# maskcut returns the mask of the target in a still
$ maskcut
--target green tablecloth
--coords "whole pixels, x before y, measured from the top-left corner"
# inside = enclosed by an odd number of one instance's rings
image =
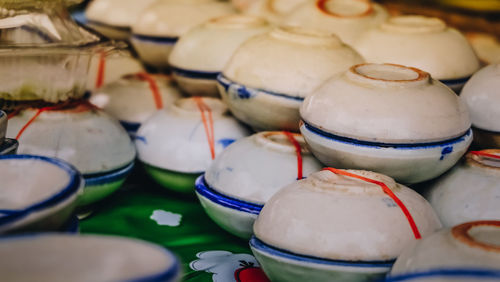
[[[116,235],[137,238],[159,244],[167,248],[177,255],[183,266],[183,281],[262,281],[262,273],[251,253],[247,242],[231,235],[220,228],[207,216],[193,192],[193,195],[181,195],[169,192],[157,185],[146,176],[141,168],[136,168],[122,189],[106,200],[98,204],[91,215],[80,222],[80,233],[87,233]]]

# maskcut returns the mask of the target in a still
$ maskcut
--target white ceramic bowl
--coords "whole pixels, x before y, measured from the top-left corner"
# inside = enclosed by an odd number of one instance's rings
[[[322,164],[313,157],[306,147],[305,141],[301,135],[281,132],[261,132],[238,140],[219,155],[206,171],[204,176],[197,181],[196,190],[197,195],[208,215],[222,228],[235,235],[248,240],[253,233],[253,224],[262,207],[269,198],[281,188],[295,181],[300,177],[305,179],[310,173],[318,171],[322,168]],[[286,134],[293,137],[300,147],[300,160],[297,155],[297,149]]]
[[[351,45],[358,39],[361,34],[369,29],[377,26],[386,20],[388,16],[387,11],[380,5],[364,0],[316,0],[314,1],[307,1],[296,7],[287,15],[283,21],[284,24],[318,29],[326,32],[330,32],[335,34],[344,42]]]
[[[9,156],[0,156],[0,172],[1,186],[0,207],[0,233],[6,233],[18,231],[34,231],[49,230],[56,231],[71,217],[76,205],[76,200],[82,189],[84,182],[80,174],[75,168],[61,160],[33,155],[13,155]]]
[[[468,32],[466,36],[469,42],[473,48],[479,59],[485,64],[500,64],[500,41],[494,35],[486,33]]]
[[[250,3],[249,2],[243,11],[245,13],[254,15],[266,18],[270,22],[276,25],[280,25],[282,22],[284,17],[289,13],[296,7],[309,0],[255,0]]]
[[[249,135],[249,131],[228,114],[227,108],[220,99],[195,97],[176,100],[171,106],[157,112],[139,127],[135,141],[139,160],[145,164],[152,177],[164,187],[182,191],[193,191],[195,179],[209,167],[215,156],[219,155],[228,144],[245,136]],[[192,180],[182,183],[171,183],[172,178],[189,178]],[[210,111],[201,111],[198,104],[197,99],[201,104],[210,109]],[[171,176],[169,180],[164,180],[167,174]],[[210,144],[213,139],[213,148]]]
[[[234,13],[235,12],[229,3],[211,0],[171,0],[169,1],[158,1],[142,12],[140,14],[132,27],[132,33],[131,42],[141,58],[148,65],[161,69],[168,68],[168,58],[171,51],[180,36],[184,34],[190,29],[210,19]]]
[[[433,207],[440,218],[444,226],[451,227],[465,222],[479,220],[495,220],[500,219],[500,205],[498,205],[498,199],[500,199],[500,159],[496,159],[478,154],[485,153],[500,156],[500,150],[496,149],[494,150],[485,150],[478,152],[470,152],[466,155],[465,159],[448,172],[442,176],[429,186],[426,197]]]
[[[143,0],[139,1],[135,0],[92,0],[86,8],[85,14],[88,25],[109,38],[123,40],[128,40],[130,35],[130,28],[137,18],[140,12],[155,2],[157,0]]]
[[[500,148],[500,125],[498,121],[500,118],[500,112],[497,107],[500,103],[500,94],[498,90],[500,86],[500,64],[494,64],[486,67],[477,72],[464,87],[461,93],[460,97],[466,104],[470,113],[474,132],[474,140],[477,145],[484,148]]]
[[[498,281],[500,277],[500,221],[475,221],[442,230],[409,246],[398,258],[387,281],[434,281],[438,282],[453,281]]]
[[[259,17],[240,15],[229,15],[223,17],[212,19],[197,27],[193,28],[185,34],[181,36],[172,51],[169,57],[169,62],[175,78],[182,89],[190,95],[199,96],[217,96],[219,95],[216,85],[216,79],[235,51],[242,43],[251,37],[268,31],[270,27],[266,21]]]
[[[364,61],[352,48],[344,44],[336,37],[330,34],[308,29],[285,27],[287,28],[277,28],[265,34],[253,37],[241,45],[237,50],[218,78],[218,85],[221,95],[236,118],[248,124],[256,130],[283,130],[298,131],[300,117],[298,109],[307,95],[329,78],[348,69],[352,65]]]
[[[120,121],[122,125],[129,133],[133,137],[141,124],[154,114],[157,110],[170,105],[176,100],[181,97],[181,93],[174,85],[173,79],[169,76],[161,75],[155,75],[143,73],[125,75],[120,79],[97,90],[91,96],[90,101],[95,105]]]
[[[300,110],[303,122],[300,129],[315,156],[324,163],[333,167],[373,170],[390,176],[404,183],[416,183],[431,179],[443,173],[454,165],[466,151],[472,140],[469,117],[466,108],[453,91],[441,83],[431,78],[429,74],[418,69],[389,64],[363,64],[354,66],[343,74],[328,81],[306,98]]]
[[[355,49],[369,62],[376,63],[393,63],[415,67],[430,73],[434,77],[456,91],[460,90],[473,73],[477,71],[480,66],[479,61],[468,41],[459,31],[449,27],[440,19],[421,16],[399,16],[390,18],[378,27],[365,32],[354,45]]]
[[[0,254],[9,256],[9,259],[0,260],[0,271],[4,280],[13,282],[22,281],[51,281],[55,282],[72,280],[76,282],[81,281],[166,281],[171,282],[180,280],[180,263],[172,253],[160,246],[139,240],[120,237],[89,235],[80,236],[74,235],[49,234],[45,235],[38,235],[0,238]]]
[[[37,110],[27,109],[10,119],[7,135],[20,141],[19,154],[33,154],[59,158],[72,164],[81,172],[86,181],[86,186],[83,194],[79,200],[79,205],[86,205],[97,201],[107,196],[120,187],[133,166],[135,155],[135,149],[127,133],[121,126],[119,122],[100,110],[93,108],[86,103],[82,103],[63,110],[53,111],[44,111],[29,124],[30,120],[37,114]],[[18,135],[27,124],[27,126],[20,136]]]
[[[255,238],[251,240],[250,245],[254,254],[269,278],[274,281],[326,281],[334,278],[340,281],[362,281],[379,278],[389,271],[393,262],[407,244],[417,240],[420,236],[425,237],[439,229],[441,225],[430,204],[416,192],[409,188],[396,183],[392,178],[372,172],[349,170],[340,172],[349,174],[353,176],[339,174],[326,170],[309,175],[307,179],[298,181],[283,188],[266,202],[254,225]],[[389,196],[379,185],[355,178],[360,176],[376,181],[395,196]]]

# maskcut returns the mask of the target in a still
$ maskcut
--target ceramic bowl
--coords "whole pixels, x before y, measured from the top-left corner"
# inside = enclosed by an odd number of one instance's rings
[[[398,258],[387,280],[394,281],[498,281],[500,277],[500,221],[475,221],[442,230],[409,246]]]
[[[303,137],[298,134],[279,132],[260,132],[249,137],[243,138],[231,145],[219,155],[202,176],[196,182],[196,193],[205,210],[211,219],[215,221],[222,228],[235,235],[248,240],[253,233],[253,224],[262,207],[269,198],[280,189],[300,178],[306,178],[310,173],[321,170],[322,166],[307,149]],[[297,155],[297,149],[288,136],[293,136],[296,143],[300,148],[300,160]]]
[[[136,20],[141,11],[142,11],[155,2],[157,0],[146,0],[142,1],[130,0],[92,0],[86,8],[85,15],[87,20],[86,24],[109,38],[121,40],[128,40],[131,33],[131,27]]]
[[[478,70],[480,66],[479,61],[468,41],[459,31],[449,27],[440,19],[421,16],[398,16],[390,18],[378,27],[365,32],[354,45],[355,49],[369,62],[376,63],[393,63],[415,67],[430,73],[434,78],[439,80],[454,90],[459,91],[474,72]]]
[[[228,114],[227,108],[220,99],[195,97],[180,99],[168,107],[155,113],[152,117],[142,124],[137,133],[135,143],[138,153],[139,160],[144,163],[147,171],[155,181],[165,188],[181,192],[193,192],[196,178],[204,172],[210,165],[215,157],[219,154],[232,142],[248,135],[249,131]]]
[[[119,52],[108,56],[96,56],[90,61],[89,72],[86,88],[89,91],[93,91],[118,80],[126,75],[135,73],[146,72],[140,61],[134,58],[129,54],[125,52]]]
[[[469,32],[465,34],[467,38],[481,62],[485,64],[500,64],[500,42],[494,35],[486,33]]]
[[[341,75],[331,79],[306,98],[300,110],[303,122],[300,129],[315,156],[324,163],[334,167],[373,170],[390,176],[403,183],[417,183],[437,177],[453,166],[466,151],[472,140],[469,117],[466,107],[450,89],[441,83],[431,78],[429,74],[415,68],[389,64],[364,64],[354,66]]]
[[[479,220],[489,220],[500,219],[500,207],[497,202],[500,197],[500,150],[496,149],[494,150],[474,151],[467,154],[464,160],[429,186],[426,197],[432,205],[442,222],[444,226],[451,227],[465,222]],[[483,153],[496,155],[499,159],[481,155]]]
[[[92,94],[90,101],[95,105],[120,121],[122,125],[128,132],[133,137],[142,123],[155,113],[158,110],[173,103],[173,102],[181,97],[179,90],[174,85],[173,79],[169,76],[161,75],[155,75],[143,73],[125,75],[120,79],[99,89]]]
[[[500,148],[500,124],[496,121],[500,120],[500,114],[496,105],[500,102],[500,95],[497,88],[500,87],[500,64],[494,64],[486,67],[477,72],[464,87],[461,93],[460,97],[466,104],[470,113],[474,134],[474,141],[479,147],[486,148]]]
[[[259,1],[257,0],[231,0],[231,3],[238,11],[243,12],[247,10],[254,2]]]
[[[180,36],[184,34],[190,29],[210,19],[230,14],[235,12],[229,3],[211,0],[172,0],[170,1],[158,1],[147,9],[140,13],[137,20],[132,27],[132,33],[131,42],[141,58],[146,64],[160,69],[164,69],[168,68],[168,58],[171,51]]]
[[[9,255],[9,259],[0,260],[0,269],[3,279],[14,282],[19,281],[67,281],[70,276],[72,281],[158,281],[179,281],[180,271],[180,264],[177,258],[170,252],[164,248],[141,240],[119,237],[96,235],[80,235],[47,234],[41,235],[9,237],[0,239],[0,254]]]
[[[76,206],[76,200],[84,184],[80,174],[74,167],[58,159],[29,155],[13,155],[9,156],[0,156],[1,199],[0,212],[0,233],[6,233],[24,231],[58,230],[71,216]]]
[[[38,110],[32,109],[26,109],[10,119],[7,135],[20,141],[19,154],[34,154],[63,159],[76,167],[82,174],[86,182],[84,193],[79,198],[78,202],[79,206],[85,206],[98,201],[104,198],[119,188],[132,168],[135,157],[135,149],[127,133],[117,121],[102,111],[92,107],[87,103],[79,103],[60,110],[43,111],[36,117]]]
[[[181,88],[189,94],[196,96],[217,96],[219,95],[216,85],[216,79],[235,51],[242,43],[251,37],[268,31],[270,28],[266,21],[261,18],[251,16],[239,15],[231,15],[212,19],[182,35],[170,54],[169,62],[175,78]]]
[[[248,4],[243,11],[248,14],[259,16],[264,18],[270,22],[276,25],[280,25],[287,14],[291,12],[294,8],[309,0],[255,0]]]
[[[296,7],[287,15],[283,21],[284,24],[318,29],[327,32],[335,33],[343,42],[352,45],[360,36],[364,32],[379,25],[387,19],[388,15],[387,11],[380,5],[364,0],[316,0],[314,1],[307,1]]]
[[[354,64],[364,61],[353,49],[345,45],[334,35],[313,30],[291,27],[284,27],[275,29],[265,34],[253,37],[241,45],[237,50],[218,78],[218,85],[221,95],[236,118],[248,124],[256,130],[281,130],[298,131],[299,125],[299,108],[306,96],[326,80],[331,77],[346,70]]]
[[[428,202],[416,192],[409,188],[397,183],[390,177],[375,172],[351,170],[345,171],[332,169],[333,171],[325,170],[311,174],[308,178],[286,186],[268,200],[254,224],[255,237],[249,242],[253,252],[268,277],[273,281],[365,281],[379,278],[389,271],[394,261],[408,243],[431,234],[442,226]]]

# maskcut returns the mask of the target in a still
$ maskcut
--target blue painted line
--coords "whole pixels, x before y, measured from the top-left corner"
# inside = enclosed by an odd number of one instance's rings
[[[204,175],[197,178],[195,185],[195,189],[197,193],[211,201],[219,205],[232,209],[244,212],[253,214],[258,215],[263,207],[263,205],[247,202],[223,195],[213,189],[207,184],[205,180]]]
[[[469,76],[467,77],[456,79],[441,80],[439,81],[447,85],[465,84],[471,77],[472,76]]]
[[[141,123],[129,122],[121,120],[120,119],[120,124],[124,127],[127,132],[132,132],[134,133],[138,131],[138,130],[141,125]]]
[[[255,96],[259,94],[265,94],[278,97],[284,98],[301,102],[305,99],[304,97],[294,96],[286,94],[270,91],[258,88],[247,87],[243,85],[233,81],[229,79],[221,73],[217,76],[217,80],[220,85],[229,93],[237,94],[238,97],[242,99],[248,99]]]
[[[452,153],[453,151],[453,146],[447,146],[442,149],[441,154],[440,160],[443,160],[446,156],[447,155]]]
[[[335,260],[318,258],[313,256],[296,254],[291,252],[273,247],[265,243],[254,236],[252,236],[249,243],[251,247],[274,256],[280,257],[296,261],[308,263],[320,264],[327,265],[348,267],[359,268],[386,268],[389,270],[392,266],[396,260],[378,261],[355,261]]]
[[[216,141],[224,147],[222,148],[226,148],[237,140],[233,139],[219,139],[221,140]]]
[[[87,24],[88,21],[86,17],[85,12],[84,10],[80,10],[72,13],[71,16],[76,22],[83,25]]]
[[[464,135],[458,137],[442,141],[425,143],[388,143],[378,142],[364,141],[351,138],[347,137],[340,136],[324,131],[313,126],[304,121],[303,121],[306,129],[315,134],[327,139],[338,142],[357,146],[372,147],[385,148],[404,149],[408,150],[417,149],[438,147],[451,146],[458,143],[462,142],[473,133],[470,128]]]
[[[219,72],[212,72],[193,70],[189,70],[171,66],[171,69],[173,73],[179,76],[184,77],[195,79],[216,80],[218,75],[221,73]]]
[[[500,280],[500,271],[498,270],[485,269],[473,268],[469,269],[465,268],[456,269],[452,268],[444,268],[440,269],[434,269],[420,272],[416,272],[407,274],[391,276],[386,277],[385,281],[390,282],[405,281],[409,281],[417,279],[428,278],[436,278],[440,277],[451,278],[464,278],[473,279],[473,281],[477,281],[483,279],[490,279],[495,278]]]
[[[151,36],[134,34],[133,36],[132,34],[132,38],[141,41],[146,41],[155,43],[160,44],[168,44],[172,45],[176,43],[178,41],[178,37],[163,37]]]
[[[121,180],[128,176],[128,175],[132,170],[134,166],[134,161],[131,162],[131,163],[126,166],[113,171],[104,173],[96,174],[91,174],[83,175],[83,176],[85,180],[85,185],[88,186],[93,186],[102,185],[114,182],[120,180]]]

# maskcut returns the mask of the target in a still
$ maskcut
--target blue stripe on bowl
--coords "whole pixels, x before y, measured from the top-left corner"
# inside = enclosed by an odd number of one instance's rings
[[[351,138],[347,137],[339,136],[322,130],[311,125],[304,121],[303,121],[305,128],[310,131],[324,138],[329,139],[334,141],[358,146],[371,147],[389,148],[400,149],[404,149],[408,150],[417,149],[439,147],[447,146],[462,142],[473,133],[470,128],[464,135],[458,137],[442,141],[425,143],[388,143],[378,142],[364,141]]]
[[[23,159],[36,160],[46,162],[56,166],[65,171],[70,178],[68,185],[61,190],[61,191],[42,201],[20,210],[0,210],[0,226],[8,224],[12,222],[23,218],[34,212],[45,209],[58,204],[62,202],[78,192],[82,182],[81,174],[71,165],[59,159],[30,155],[6,155],[4,156],[0,156],[0,161],[7,160],[18,159],[16,160]]]
[[[456,79],[441,80],[439,81],[447,85],[455,85],[464,84],[472,77],[470,76],[467,77]]]
[[[83,176],[85,180],[85,185],[88,186],[93,186],[102,185],[114,182],[120,180],[124,178],[130,173],[134,166],[134,161],[132,161],[132,162],[124,167],[118,169],[113,171],[99,174],[89,174],[83,175]]]
[[[171,69],[173,73],[179,76],[196,79],[216,80],[218,75],[221,73],[219,72],[210,72],[206,71],[190,70],[180,68],[172,66],[171,65]]]
[[[152,36],[144,35],[134,34],[133,33],[132,38],[141,41],[145,41],[152,42],[160,44],[175,44],[178,40],[180,38],[176,37],[166,37]]]
[[[271,255],[301,262],[319,264],[337,266],[351,267],[362,268],[391,268],[395,261],[396,260],[380,261],[355,261],[335,260],[318,258],[313,256],[303,255],[296,254],[291,252],[273,247],[265,243],[253,235],[249,243],[251,247],[263,252],[267,253]]]
[[[232,209],[244,212],[253,214],[258,215],[263,207],[263,205],[256,204],[240,200],[226,196],[221,194],[209,187],[205,180],[204,175],[197,178],[195,185],[195,189],[197,193],[215,203],[222,206]]]
[[[19,144],[17,140],[15,139],[5,138],[3,143],[0,144],[0,155],[6,155],[15,154],[17,151]]]
[[[71,18],[72,16],[73,20],[80,24],[84,25],[87,24],[88,21],[86,17],[85,12],[84,10],[79,10],[72,13],[71,14]]]
[[[258,88],[247,87],[243,85],[233,81],[229,79],[221,73],[217,77],[218,83],[228,92],[228,88],[235,89],[239,97],[244,99],[249,98],[256,95],[257,93],[261,93],[273,96],[280,97],[297,101],[301,102],[305,99],[304,97],[294,96],[286,94],[270,91]],[[240,93],[245,94],[243,98]]]
[[[475,268],[462,268],[458,269],[452,268],[443,268],[441,269],[433,269],[425,271],[411,273],[386,277],[385,281],[391,282],[404,281],[409,281],[417,279],[428,278],[436,278],[440,277],[447,278],[462,278],[473,279],[473,281],[484,279],[488,279],[495,278],[500,280],[500,270],[496,270]]]

